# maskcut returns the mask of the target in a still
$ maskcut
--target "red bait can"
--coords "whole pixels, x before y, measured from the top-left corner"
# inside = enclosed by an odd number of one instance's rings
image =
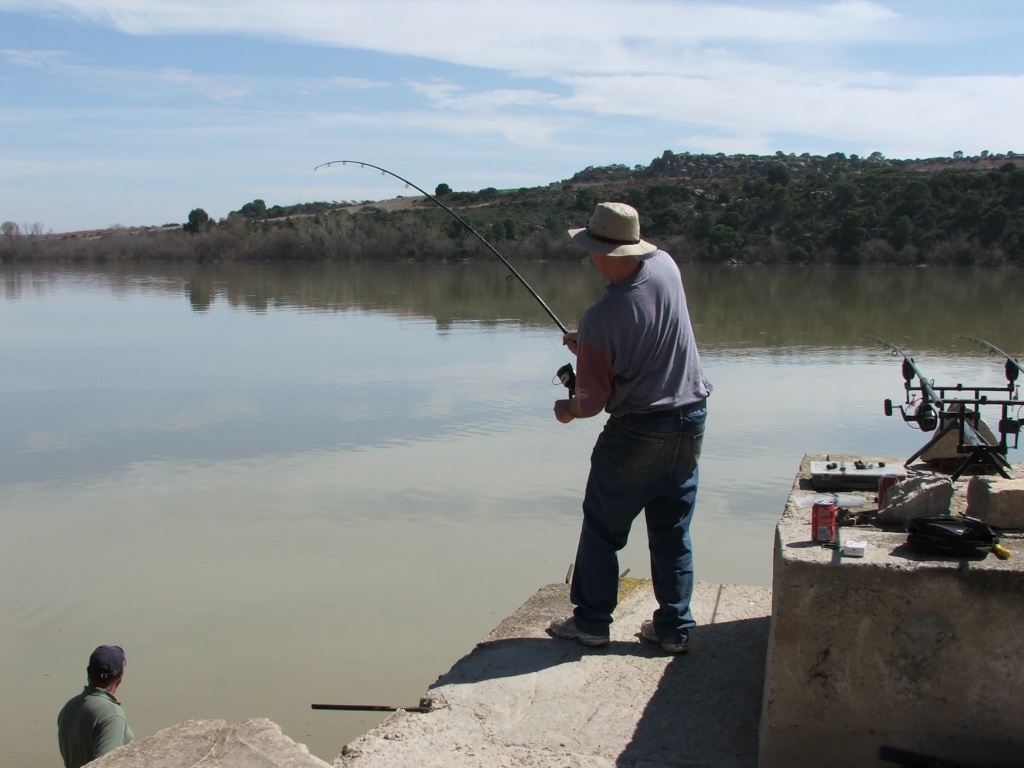
[[[884,509],[887,505],[889,496],[892,488],[898,484],[899,480],[899,476],[894,474],[886,474],[879,477],[877,499],[879,509]]]
[[[836,528],[836,504],[822,500],[813,504],[811,525],[812,529],[812,541],[819,542],[827,542],[835,540]]]

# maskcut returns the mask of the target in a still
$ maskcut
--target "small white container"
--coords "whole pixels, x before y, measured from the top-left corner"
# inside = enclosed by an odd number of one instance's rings
[[[841,549],[842,555],[852,557],[864,557],[866,549],[866,541],[848,541],[843,543],[842,550]]]

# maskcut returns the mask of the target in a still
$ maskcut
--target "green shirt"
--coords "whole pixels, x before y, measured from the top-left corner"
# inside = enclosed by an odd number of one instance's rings
[[[121,705],[111,693],[103,689],[86,686],[82,692],[68,701],[58,715],[58,741],[65,768],[77,768],[133,740],[134,735],[128,725]]]

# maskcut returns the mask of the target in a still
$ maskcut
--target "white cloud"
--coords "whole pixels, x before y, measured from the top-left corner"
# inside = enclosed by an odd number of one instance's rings
[[[414,0],[294,0],[288,3],[266,0],[209,3],[197,0],[0,0],[0,9],[67,14],[135,35],[198,34],[239,34],[415,56],[465,65],[541,75],[597,72],[667,72],[677,69],[688,48],[725,41],[825,46],[833,43],[888,39],[897,33],[899,16],[881,4],[862,1],[776,6],[753,3],[703,3],[657,0],[626,2],[619,0],[521,0],[513,4],[499,0],[449,0],[426,3]]]
[[[245,78],[211,76],[176,67],[166,67],[150,70],[137,67],[118,68],[99,66],[81,60],[66,52],[19,50],[8,49],[0,52],[1,56],[14,66],[39,70],[76,85],[82,91],[123,93],[127,90],[153,97],[172,91],[191,93],[212,100],[235,100],[243,98],[252,91]]]
[[[370,80],[361,78],[338,76],[328,78],[328,82],[335,87],[348,90],[362,90],[385,87],[389,84],[380,81]]]
[[[793,67],[766,65],[727,56],[711,57],[698,69],[688,74],[567,78],[564,82],[571,87],[572,94],[553,103],[563,109],[612,117],[632,116],[698,127],[733,136],[761,137],[743,152],[757,151],[756,146],[770,147],[764,137],[785,134],[830,137],[848,142],[867,142],[893,156],[911,150],[910,156],[928,156],[929,152],[948,155],[955,149],[954,144],[973,132],[980,140],[995,141],[1003,152],[1020,139],[1017,127],[1024,116],[1024,76],[900,77],[885,73],[832,70],[807,71]]]
[[[221,79],[204,76],[188,70],[171,67],[165,67],[156,71],[152,76],[157,82],[169,85],[181,90],[198,93],[208,98],[216,100],[238,100],[248,95],[251,90],[248,86],[240,84],[232,84]],[[131,80],[148,80],[150,76],[145,73],[135,73]]]
[[[0,51],[0,78],[9,97],[1,116],[0,175],[10,193],[0,196],[3,218],[47,221],[112,209],[96,223],[169,221],[198,203],[216,217],[255,197],[282,204],[293,202],[296,175],[338,155],[395,163],[420,181],[442,179],[464,189],[498,186],[504,177],[523,187],[563,178],[588,165],[647,162],[664,150],[704,152],[881,152],[890,157],[924,157],[963,152],[1019,150],[1019,127],[1024,120],[1024,63],[1008,32],[1024,13],[1004,6],[886,2],[692,2],[688,0],[431,0],[236,1],[176,0],[0,0],[0,10],[23,13],[14,23],[39,29],[15,50]],[[371,199],[370,185],[346,181],[343,191],[325,184],[332,196]],[[167,201],[159,213],[142,213],[154,197]],[[131,36],[161,36],[150,47]],[[47,40],[44,50],[32,50],[28,40]],[[84,34],[68,20],[87,23]],[[300,189],[300,198],[322,190]]]
[[[63,51],[43,50],[31,50],[1,49],[0,55],[13,65],[37,69],[55,69],[61,66],[66,55]]]
[[[397,111],[355,112],[340,110],[336,112],[319,112],[309,115],[322,128],[350,127],[376,131],[381,135],[393,130],[396,125],[414,125],[419,135],[434,133],[448,137],[503,137],[514,144],[537,148],[558,146],[558,136],[567,134],[578,121],[565,117],[544,117],[532,114],[516,115],[501,114],[500,119],[490,110],[481,111],[451,108],[440,111],[411,110]]]
[[[406,84],[414,91],[428,98],[434,106],[443,109],[455,109],[465,111],[477,110],[482,111],[496,110],[506,107],[533,107],[550,105],[555,99],[554,95],[537,90],[519,89],[503,89],[471,91],[465,86],[451,83],[436,82],[426,83],[411,81]]]

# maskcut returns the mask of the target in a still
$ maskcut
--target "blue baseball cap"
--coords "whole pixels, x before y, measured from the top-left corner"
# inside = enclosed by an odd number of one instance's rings
[[[91,654],[87,670],[90,679],[101,680],[111,680],[122,675],[126,662],[126,656],[124,650],[119,646],[103,645],[96,648]]]

